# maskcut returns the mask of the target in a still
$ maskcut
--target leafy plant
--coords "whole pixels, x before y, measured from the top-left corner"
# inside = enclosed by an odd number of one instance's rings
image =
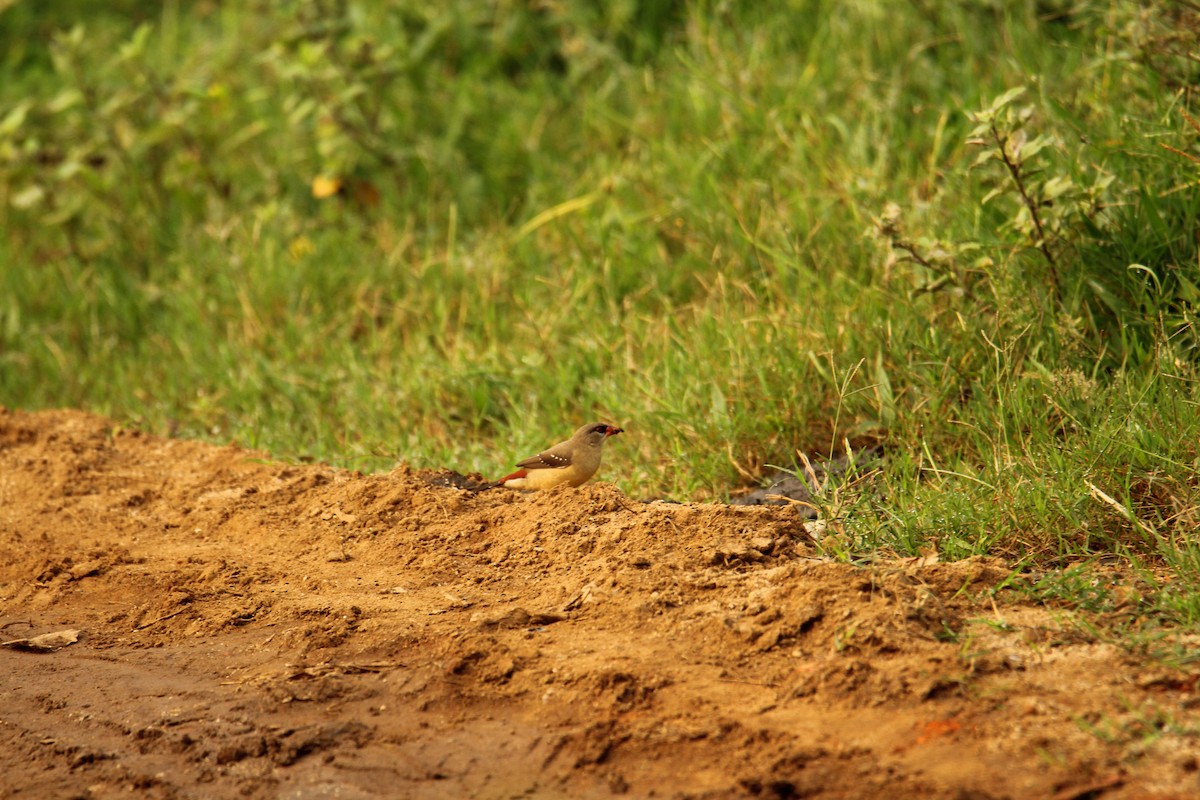
[[[1087,185],[1081,185],[1065,170],[1057,169],[1048,155],[1062,149],[1063,141],[1053,133],[1030,133],[1035,114],[1035,106],[1015,104],[1026,93],[1024,87],[1016,87],[998,96],[985,108],[970,115],[974,124],[968,142],[982,148],[973,165],[980,169],[994,164],[1002,168],[1002,182],[982,197],[981,203],[986,204],[1000,197],[1010,197],[1016,208],[1006,213],[1002,230],[1016,235],[1019,245],[1036,251],[1041,257],[1055,299],[1060,306],[1064,298],[1062,263],[1068,249],[1090,232],[1100,232],[1096,221],[1105,207],[1105,194],[1116,176],[1100,171]]]

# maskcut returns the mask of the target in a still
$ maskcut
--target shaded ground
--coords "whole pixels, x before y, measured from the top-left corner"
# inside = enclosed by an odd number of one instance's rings
[[[438,486],[408,469],[366,476],[325,467],[275,465],[260,453],[146,436],[81,412],[0,413],[0,641],[71,628],[86,631],[82,641],[45,654],[0,647],[0,796],[216,798],[532,797],[1133,798],[1200,796],[1200,745],[1196,675],[1154,665],[1087,635],[1066,613],[1039,607],[997,586],[1010,574],[1004,563],[984,560],[935,565],[912,560],[858,568],[820,560],[796,508],[637,503],[604,484],[534,496],[501,490],[475,494]]]

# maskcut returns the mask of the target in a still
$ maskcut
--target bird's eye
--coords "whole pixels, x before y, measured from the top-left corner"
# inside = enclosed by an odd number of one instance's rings
[[[594,426],[593,431],[595,433],[607,433],[609,426],[604,424],[601,424]]]

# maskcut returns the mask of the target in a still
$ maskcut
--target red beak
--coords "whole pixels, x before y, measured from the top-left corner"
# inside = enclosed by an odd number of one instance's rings
[[[624,432],[623,429],[617,427],[611,426],[607,426],[606,433],[606,437],[616,435]]]

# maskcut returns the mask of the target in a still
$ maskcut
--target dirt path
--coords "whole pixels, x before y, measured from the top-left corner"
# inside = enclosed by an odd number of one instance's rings
[[[0,797],[322,798],[475,797],[1167,798],[1200,796],[1200,714],[1195,675],[1139,660],[1088,635],[1067,613],[1033,605],[1000,587],[1010,570],[997,560],[928,565],[915,560],[857,568],[819,559],[801,519],[791,509],[635,502],[604,484],[534,496],[499,490],[477,494],[441,487],[407,468],[369,477],[326,467],[275,465],[261,453],[151,437],[81,412],[0,413],[0,641],[67,629],[85,631],[82,642],[44,653],[0,647]]]

